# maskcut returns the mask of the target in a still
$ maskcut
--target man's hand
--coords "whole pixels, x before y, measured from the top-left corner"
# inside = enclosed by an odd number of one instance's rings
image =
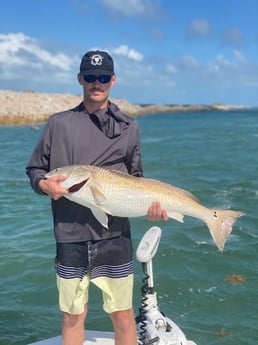
[[[153,202],[149,208],[147,214],[147,216],[148,220],[153,221],[158,221],[162,220],[166,221],[169,219],[166,210],[162,209],[161,210],[161,206],[159,202]]]
[[[61,176],[56,176],[45,179],[40,180],[39,185],[41,189],[45,194],[49,195],[52,199],[57,200],[67,194],[68,194],[68,190],[60,186],[60,182],[64,181],[67,177],[60,175]]]

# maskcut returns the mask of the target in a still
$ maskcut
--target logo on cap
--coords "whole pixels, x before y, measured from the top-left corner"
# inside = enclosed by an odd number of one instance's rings
[[[91,64],[94,66],[98,66],[102,65],[103,59],[104,58],[100,55],[98,54],[94,54],[96,55],[91,56]]]

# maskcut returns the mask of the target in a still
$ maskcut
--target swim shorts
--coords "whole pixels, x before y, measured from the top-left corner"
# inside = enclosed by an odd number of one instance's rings
[[[79,314],[83,312],[89,297],[88,292],[90,283],[92,283],[102,290],[103,302],[103,309],[108,313],[124,310],[132,308],[133,280],[133,270],[132,247],[131,239],[126,237],[121,236],[119,237],[98,241],[91,241],[71,243],[57,243],[56,267],[57,285],[59,293],[59,304],[61,311],[73,314]]]

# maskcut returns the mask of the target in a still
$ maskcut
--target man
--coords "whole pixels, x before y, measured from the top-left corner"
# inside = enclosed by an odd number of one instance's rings
[[[115,345],[136,345],[137,341],[136,329],[132,305],[133,280],[132,248],[129,222],[127,218],[109,217],[109,229],[107,230],[97,221],[89,209],[74,203],[63,197],[69,192],[59,185],[66,177],[61,176],[45,179],[44,174],[57,167],[78,164],[86,164],[115,169],[137,176],[142,177],[142,172],[139,131],[135,121],[121,112],[117,106],[109,101],[109,93],[116,80],[113,60],[107,52],[99,51],[90,51],[82,57],[78,79],[83,88],[83,102],[73,109],[56,114],[50,117],[28,164],[26,171],[30,179],[32,188],[39,194],[48,194],[52,199],[52,207],[55,237],[56,241],[56,272],[59,295],[59,304],[63,314],[62,338],[64,345],[82,345],[84,340],[84,322],[88,309],[88,292],[89,282],[93,283],[103,291],[103,308],[110,315],[115,333]],[[160,203],[154,203],[149,207],[148,218],[153,221],[168,218],[166,212],[160,208]]]

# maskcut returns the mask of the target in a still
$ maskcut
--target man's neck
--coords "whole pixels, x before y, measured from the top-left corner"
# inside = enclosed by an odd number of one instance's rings
[[[83,103],[85,107],[88,112],[89,113],[93,113],[101,109],[105,109],[108,108],[108,100],[107,100],[104,102],[98,102],[100,103],[94,102],[89,102],[84,100]]]

